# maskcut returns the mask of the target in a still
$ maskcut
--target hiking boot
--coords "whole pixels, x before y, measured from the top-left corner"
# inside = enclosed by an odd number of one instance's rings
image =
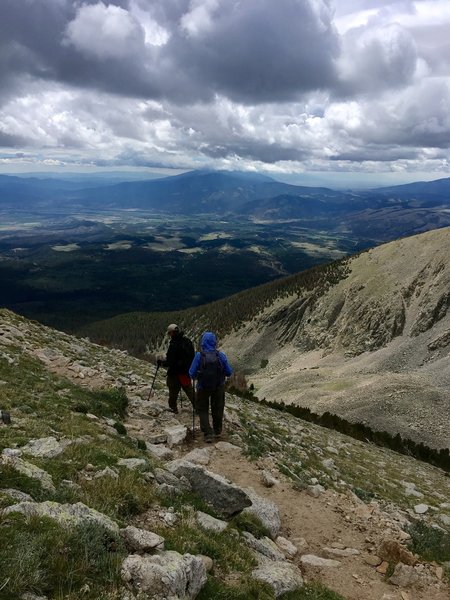
[[[205,438],[204,438],[206,443],[212,443],[213,441],[213,435],[211,434],[205,434]]]
[[[171,412],[175,414],[179,414],[177,413],[179,412],[177,407],[170,407],[168,408],[169,412]]]
[[[222,436],[221,432],[214,432],[213,436],[215,440],[220,440]]]

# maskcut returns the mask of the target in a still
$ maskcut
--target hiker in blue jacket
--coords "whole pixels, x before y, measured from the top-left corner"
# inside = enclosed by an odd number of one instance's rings
[[[232,369],[228,362],[227,356],[222,352],[217,350],[217,340],[215,334],[211,332],[204,332],[200,344],[200,352],[196,352],[189,371],[190,378],[197,379],[196,407],[199,416],[201,429],[204,434],[206,442],[211,443],[215,437],[217,440],[221,436],[225,401],[225,379],[233,373]],[[213,427],[211,428],[209,417],[209,406],[211,406],[211,411]]]

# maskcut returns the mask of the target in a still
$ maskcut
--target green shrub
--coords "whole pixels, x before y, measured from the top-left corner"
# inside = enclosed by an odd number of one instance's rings
[[[450,534],[442,530],[431,527],[420,521],[408,528],[408,532],[411,536],[410,546],[412,551],[416,553],[424,559],[428,561],[445,562],[450,560]]]
[[[20,514],[1,518],[2,542],[0,549],[0,563],[2,567],[0,575],[0,600],[8,600],[21,597],[26,591],[41,595],[61,597],[66,594],[75,592],[88,583],[90,590],[83,598],[97,599],[104,588],[114,589],[120,582],[120,566],[126,552],[120,537],[94,523],[80,525],[68,530],[46,517],[36,517],[26,518]]]
[[[270,538],[270,533],[257,516],[250,513],[241,513],[234,517],[231,523],[236,526],[240,530],[249,532],[255,537],[259,539],[265,536]]]
[[[35,479],[29,477],[21,473],[9,465],[2,465],[0,470],[1,478],[1,488],[6,489],[10,488],[19,490],[32,496],[33,500],[40,501],[48,500],[50,497],[50,493],[42,488],[40,483]]]
[[[206,584],[202,589],[197,597],[197,600],[273,600],[274,596],[273,592],[267,584],[250,579],[242,579],[237,585],[233,586],[227,585],[221,581],[210,576]]]
[[[279,596],[280,600],[345,600],[342,596],[319,583],[311,582],[295,591],[286,593]]]
[[[250,550],[239,540],[239,536],[235,531],[227,529],[223,532],[212,535],[198,526],[193,520],[192,516],[185,513],[174,528],[165,528],[159,532],[165,539],[165,546],[167,550],[176,550],[182,554],[187,553],[195,555],[199,554],[206,555],[213,559],[216,573],[225,574],[235,571],[248,573],[256,566],[256,562]]]
[[[120,422],[115,422],[113,426],[116,431],[121,435],[126,435],[127,433],[126,427]]]

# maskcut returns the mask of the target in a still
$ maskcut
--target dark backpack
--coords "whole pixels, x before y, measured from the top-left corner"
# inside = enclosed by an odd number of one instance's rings
[[[225,379],[224,370],[221,360],[220,360],[218,351],[212,351],[206,352],[202,351],[201,353],[199,370],[196,376],[201,388],[209,391],[213,391],[223,384]]]
[[[181,340],[180,365],[187,373],[190,367],[195,354],[194,346],[191,340],[183,335]]]

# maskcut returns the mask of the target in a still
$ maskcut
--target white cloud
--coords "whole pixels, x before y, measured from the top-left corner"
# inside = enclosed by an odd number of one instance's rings
[[[94,5],[82,4],[78,10],[75,18],[67,25],[66,34],[66,40],[78,50],[88,57],[93,57],[97,59],[116,59],[131,54],[142,48],[145,37],[141,26],[129,12],[117,6],[111,5],[105,6],[102,2]]]

